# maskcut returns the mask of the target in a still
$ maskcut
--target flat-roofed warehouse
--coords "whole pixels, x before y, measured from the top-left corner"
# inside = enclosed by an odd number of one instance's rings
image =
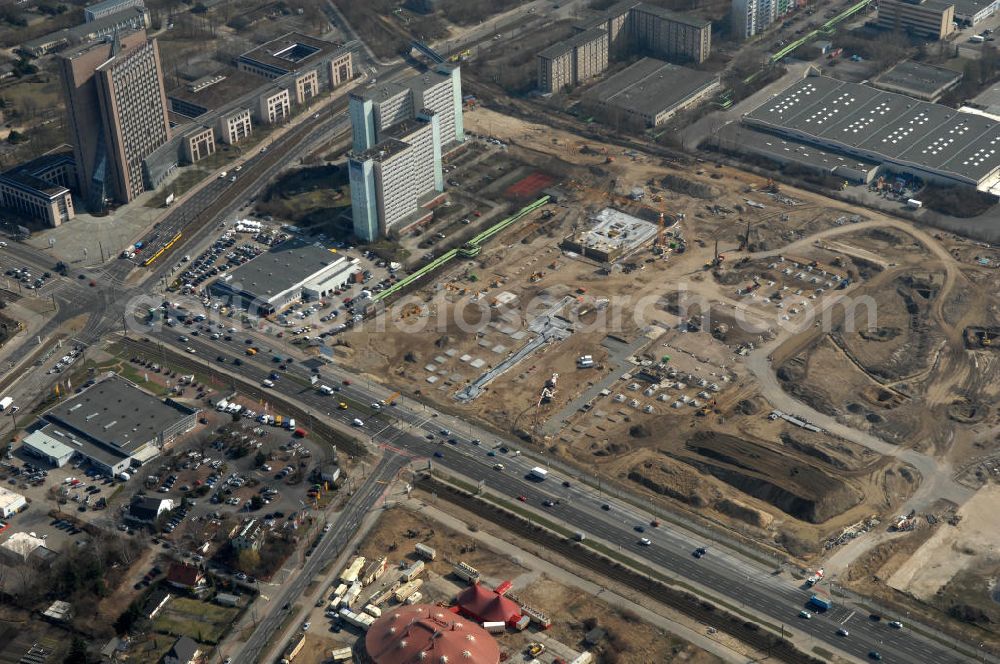
[[[230,271],[211,284],[210,289],[215,296],[225,298],[235,307],[251,310],[262,315],[268,315],[300,299],[317,299],[329,295],[355,271],[358,260],[348,258],[318,245],[292,239],[281,244]]]
[[[645,57],[620,72],[595,85],[583,95],[583,105],[604,122],[613,126],[621,125],[640,130],[657,126],[665,122],[676,113],[700,101],[717,90],[720,84],[719,75],[670,64],[653,58]]]
[[[882,164],[900,172],[910,173],[927,181],[948,185],[965,184],[987,191],[997,185],[1000,166],[1000,123],[985,117],[961,112],[941,105],[923,102],[907,96],[878,90],[869,86],[844,82],[824,76],[808,76],[785,89],[742,117],[742,122],[746,125]]]
[[[178,403],[170,399],[162,400],[144,391],[130,381],[113,374],[60,403],[45,413],[41,421],[33,428],[73,449],[106,474],[115,475],[142,464],[158,455],[162,447],[176,437],[194,428],[197,410]]]
[[[901,93],[924,101],[935,102],[946,92],[959,84],[963,77],[962,73],[944,68],[911,61],[903,61],[881,74],[872,81],[873,86],[886,91]]]
[[[40,430],[36,430],[22,440],[22,447],[25,452],[31,455],[45,460],[54,467],[61,467],[70,461],[76,452],[72,447]]]
[[[791,164],[815,172],[842,178],[856,184],[868,184],[875,178],[880,167],[878,162],[863,159],[837,151],[829,151],[807,143],[760,131],[731,122],[715,133],[714,144],[723,151],[755,156],[785,165]]]

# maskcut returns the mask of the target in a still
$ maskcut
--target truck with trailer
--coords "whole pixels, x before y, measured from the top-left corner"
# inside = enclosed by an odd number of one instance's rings
[[[370,600],[370,604],[378,606],[385,603],[392,596],[396,589],[402,585],[400,581],[395,581],[378,594],[373,596]]]
[[[416,579],[402,585],[393,593],[394,599],[398,602],[403,602],[423,585],[423,579]]]
[[[810,604],[815,607],[819,611],[826,611],[833,607],[831,596],[820,594],[813,594],[810,598]]]
[[[365,568],[361,578],[362,585],[367,586],[373,583],[385,573],[387,566],[387,558],[384,555],[377,560],[373,561]]]
[[[481,574],[477,570],[466,563],[461,561],[453,566],[453,573],[460,578],[471,583],[477,582],[480,578]]]
[[[418,560],[409,565],[402,570],[401,576],[404,581],[407,582],[411,581],[420,575],[424,571],[425,565],[424,561]]]
[[[350,587],[344,596],[341,602],[341,606],[351,606],[356,602],[361,593],[362,587],[361,582],[355,581]]]
[[[350,584],[357,580],[365,563],[365,559],[364,556],[356,556],[351,562],[340,574],[339,578],[342,582]]]
[[[527,605],[522,605],[521,610],[522,614],[528,616],[534,622],[544,629],[548,629],[552,624],[551,619],[545,614],[539,610]]]
[[[422,543],[415,544],[415,551],[417,555],[426,560],[431,561],[435,560],[436,556],[436,552],[434,548],[428,546]]]
[[[368,614],[364,613],[356,613],[347,608],[342,608],[339,613],[340,617],[346,622],[363,630],[367,631],[374,622],[374,618]]]
[[[353,657],[353,653],[352,648],[348,646],[332,650],[330,654],[330,660],[334,662],[339,662],[351,660]]]
[[[546,469],[539,467],[533,467],[528,474],[530,478],[535,480],[542,481],[546,479],[548,475],[548,471]]]

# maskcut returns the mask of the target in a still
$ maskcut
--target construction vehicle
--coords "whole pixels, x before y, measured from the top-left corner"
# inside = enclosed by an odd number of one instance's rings
[[[814,586],[816,584],[823,579],[825,573],[823,568],[819,568],[815,573],[806,579],[806,585],[810,587]]]
[[[545,651],[545,645],[539,642],[533,642],[528,645],[527,650],[528,654],[532,657],[536,657],[541,654]]]

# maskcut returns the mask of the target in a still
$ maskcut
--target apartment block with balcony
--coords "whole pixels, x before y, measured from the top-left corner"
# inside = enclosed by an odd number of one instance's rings
[[[428,109],[422,109],[416,118],[395,125],[385,132],[383,140],[370,150],[349,153],[349,174],[352,196],[352,210],[355,236],[365,241],[371,241],[392,232],[400,232],[427,221],[432,214],[428,207],[443,191],[440,124],[437,114]]]
[[[538,78],[540,90],[547,93],[556,92],[568,87],[572,87],[598,76],[608,69],[609,45],[608,32],[598,26],[579,33],[570,39],[552,46],[538,54]]]
[[[446,149],[464,141],[464,123],[462,117],[462,96],[460,68],[454,65],[442,64],[431,70],[401,83],[390,83],[352,93],[349,98],[349,111],[352,127],[352,149],[358,153],[369,150],[382,141],[387,129],[398,123],[415,118],[420,109],[432,110],[437,116],[440,126],[442,145]]]

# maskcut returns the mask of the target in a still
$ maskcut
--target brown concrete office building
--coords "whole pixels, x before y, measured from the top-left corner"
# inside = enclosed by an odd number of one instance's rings
[[[195,163],[215,153],[216,149],[215,137],[213,128],[205,126],[200,126],[184,134],[182,148],[185,160],[189,163]]]
[[[955,10],[954,4],[946,0],[880,0],[877,21],[879,27],[890,30],[898,30],[939,40],[944,39],[954,30]]]
[[[79,191],[92,209],[104,209],[111,200],[126,204],[146,190],[143,174],[142,160],[170,139],[170,132],[160,59],[156,41],[147,39],[144,29],[132,33],[94,42],[68,52],[61,59],[62,78],[77,169]]]

